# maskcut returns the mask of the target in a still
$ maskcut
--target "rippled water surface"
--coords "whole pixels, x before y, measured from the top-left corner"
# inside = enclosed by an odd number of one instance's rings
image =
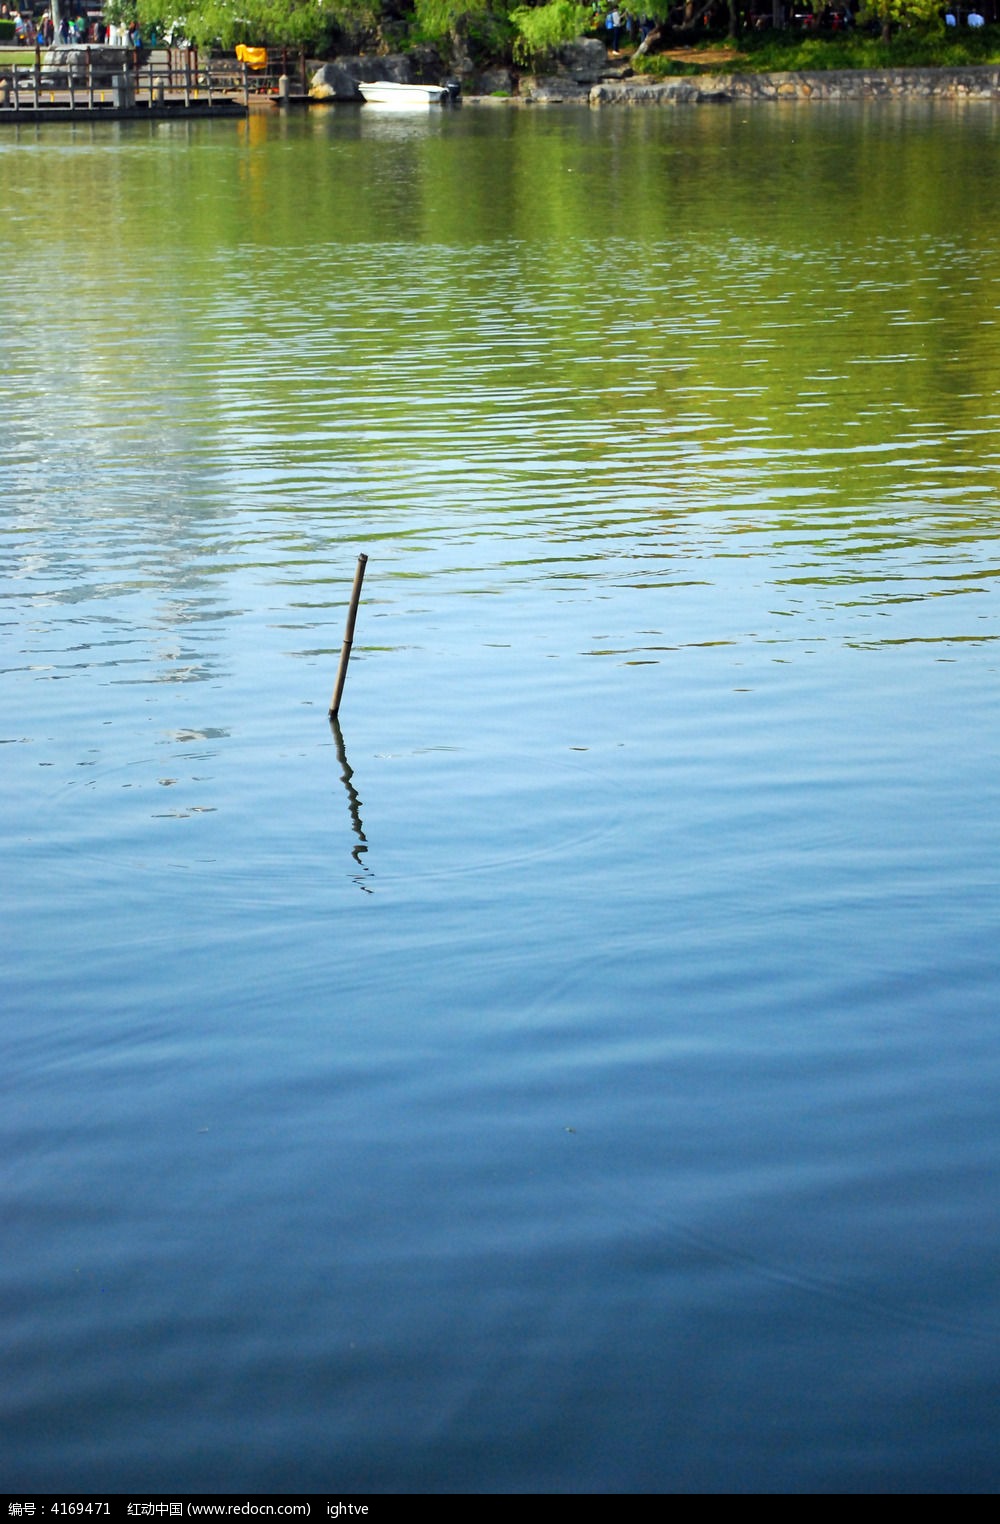
[[[993,108],[459,112],[421,118],[347,109],[240,123],[3,130],[0,530],[4,876],[0,1485],[57,1491],[992,1490],[997,1486],[1000,686],[1000,292]],[[339,731],[326,721],[355,559],[371,557]]]

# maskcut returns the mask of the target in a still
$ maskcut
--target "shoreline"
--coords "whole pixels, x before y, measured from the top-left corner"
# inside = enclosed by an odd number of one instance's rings
[[[1000,101],[1000,65],[967,65],[754,73],[724,73],[656,79],[637,76],[580,82],[569,74],[545,76],[523,75],[510,93],[462,95],[459,104],[470,109],[564,105],[629,108],[789,102],[894,101],[907,99],[961,101]],[[47,103],[16,108],[6,99],[0,99],[0,124],[61,121],[185,119],[210,116],[243,118],[249,109],[279,110],[294,107],[335,106],[357,103],[295,96],[282,105],[271,97],[246,104],[221,95],[214,100],[166,100],[128,105]]]
[[[736,74],[709,74],[654,80],[637,76],[624,80],[606,80],[584,85],[560,76],[522,76],[519,94],[506,97],[465,97],[466,104],[588,104],[595,107],[652,105],[723,104],[733,100],[743,102],[873,100],[906,98],[1000,100],[1000,65],[972,65],[957,67],[912,67]]]

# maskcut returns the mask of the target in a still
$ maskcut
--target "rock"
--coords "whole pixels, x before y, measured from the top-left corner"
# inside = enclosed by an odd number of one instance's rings
[[[342,55],[317,69],[311,81],[310,95],[316,99],[356,100],[360,98],[357,86],[358,81],[371,81],[384,80],[399,83],[413,83],[414,79],[410,58],[404,54],[381,55]]]
[[[588,99],[591,105],[667,105],[693,101],[698,92],[690,80],[644,82],[607,82],[593,85],[588,92]]]
[[[385,55],[360,55],[352,57],[338,57],[334,62],[348,68],[356,80],[375,81],[381,80],[404,84],[413,82],[413,72],[409,57],[405,54],[387,54]]]
[[[316,70],[310,82],[309,95],[318,100],[351,100],[360,99],[356,77],[336,63],[326,63]]]
[[[446,71],[442,57],[437,49],[429,45],[420,45],[411,49],[408,54],[413,76],[413,82],[430,84],[441,82]]]
[[[450,62],[450,69],[454,74],[463,78],[470,78],[475,73],[475,64],[469,49],[468,40],[460,34],[453,34]]]
[[[597,83],[608,70],[608,51],[604,44],[597,39],[580,37],[574,41],[561,46],[555,53],[555,65],[558,72],[567,74],[577,82],[583,84]]]
[[[47,86],[65,84],[71,77],[74,84],[86,82],[89,70],[91,81],[96,84],[108,84],[114,75],[125,74],[132,66],[135,51],[124,46],[88,45],[58,45],[45,50],[41,57],[42,83]]]
[[[472,93],[483,96],[488,96],[500,93],[511,95],[514,89],[514,75],[510,69],[494,69],[475,75],[472,82]]]
[[[520,97],[531,102],[546,103],[587,102],[590,88],[598,88],[579,84],[568,76],[522,76],[520,82]]]

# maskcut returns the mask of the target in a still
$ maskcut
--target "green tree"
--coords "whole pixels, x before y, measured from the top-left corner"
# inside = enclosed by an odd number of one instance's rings
[[[883,43],[889,44],[893,23],[922,31],[941,31],[943,27],[940,0],[866,0],[859,13],[859,20],[875,19],[881,23]]]
[[[535,62],[556,47],[584,33],[590,25],[590,8],[573,0],[546,0],[541,4],[516,3],[512,0],[109,0],[104,10],[107,19],[121,25],[137,20],[144,33],[183,35],[197,45],[231,48],[238,43],[292,46],[323,54],[336,47],[399,46],[411,41],[435,44],[456,66],[514,54],[521,63]]]
[[[121,23],[135,18],[146,35],[153,29],[163,37],[172,30],[199,46],[219,45],[229,49],[239,43],[299,47],[319,52],[325,50],[339,33],[356,42],[377,31],[383,8],[377,0],[112,0],[104,11],[108,19]]]
[[[504,0],[414,0],[412,34],[415,40],[433,44],[450,57],[454,67],[463,68],[470,61],[484,62],[488,57],[508,56],[513,32],[508,16],[509,6]]]
[[[590,8],[571,0],[549,0],[545,4],[533,6],[519,5],[510,12],[510,19],[515,31],[513,51],[516,62],[534,67],[559,46],[580,36],[590,27]]]

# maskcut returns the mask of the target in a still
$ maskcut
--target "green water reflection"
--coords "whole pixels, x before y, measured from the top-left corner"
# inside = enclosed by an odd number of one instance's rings
[[[996,485],[996,204],[969,187],[988,183],[998,138],[991,108],[929,110],[917,108],[597,112],[462,111],[435,121],[375,120],[354,109],[231,124],[6,131],[0,150],[9,211],[0,245],[21,291],[5,343],[7,380],[20,407],[82,415],[127,437],[124,407],[157,408],[165,456],[193,449],[217,467],[243,448],[281,456],[279,476],[314,467],[334,435],[342,462],[363,455],[369,426],[384,457],[399,464],[437,429],[434,448],[454,458],[465,432],[545,465],[598,466],[604,501],[646,487],[641,508],[767,507],[778,529],[814,526],[821,545],[823,514],[886,502],[980,504]],[[418,370],[423,428],[412,418]]]

